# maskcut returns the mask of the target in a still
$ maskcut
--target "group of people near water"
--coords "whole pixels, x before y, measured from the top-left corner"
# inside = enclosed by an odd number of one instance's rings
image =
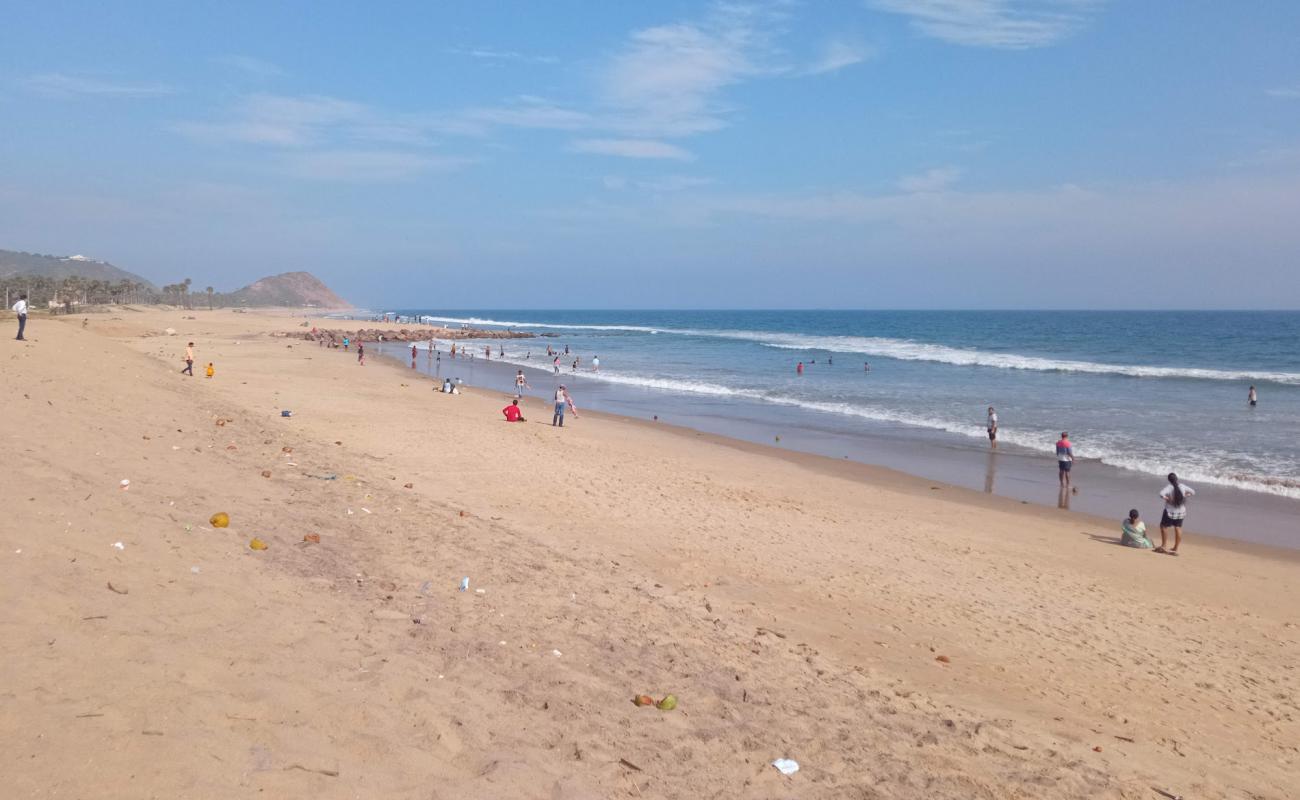
[[[1181,545],[1182,531],[1187,515],[1187,499],[1195,495],[1195,489],[1181,482],[1174,471],[1167,475],[1168,484],[1158,493],[1164,504],[1159,528],[1161,541],[1156,547],[1146,535],[1146,527],[1137,509],[1131,509],[1121,524],[1121,544],[1139,549],[1150,549],[1157,553],[1177,556]],[[1067,491],[1076,491],[1072,485],[1071,476],[1074,459],[1073,445],[1067,432],[1063,431],[1054,448],[1058,466],[1058,481],[1064,498]],[[987,410],[986,427],[991,449],[997,449],[998,427],[998,417],[995,407],[989,406]],[[1255,385],[1250,385],[1247,395],[1248,407],[1255,408],[1258,404],[1258,393]],[[1173,546],[1168,548],[1168,533],[1171,529],[1173,533]]]

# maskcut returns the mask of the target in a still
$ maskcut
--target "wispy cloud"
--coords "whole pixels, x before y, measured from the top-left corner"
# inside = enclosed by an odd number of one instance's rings
[[[770,70],[761,66],[759,56],[768,47],[773,11],[764,7],[727,4],[715,6],[706,19],[645,28],[632,33],[625,47],[611,59],[601,81],[604,103],[624,116],[623,124],[630,132],[653,136],[683,136],[716,130],[724,126],[727,108],[719,102],[718,94],[727,87]]]
[[[1265,90],[1265,93],[1271,97],[1283,99],[1300,99],[1300,86],[1286,86],[1282,87],[1276,87]]]
[[[21,81],[22,85],[30,91],[50,97],[64,97],[87,96],[127,98],[143,98],[167,95],[175,93],[175,88],[161,83],[131,83],[55,72],[29,76]]]
[[[690,160],[694,157],[690,152],[678,146],[663,141],[648,139],[582,139],[571,142],[570,149],[575,152],[642,159],[663,159]]]
[[[364,105],[331,97],[318,95],[292,96],[265,94],[253,94],[239,102],[226,120],[207,122],[185,122],[176,126],[177,130],[194,138],[214,142],[226,141],[284,146],[304,146],[313,144],[334,134],[339,128],[371,125],[381,121]]]
[[[932,193],[945,191],[962,175],[962,170],[956,167],[949,166],[938,168],[934,168],[922,173],[902,177],[897,184],[899,189],[908,193]]]
[[[533,55],[511,50],[501,50],[490,48],[455,48],[445,51],[450,54],[466,56],[482,60],[499,62],[512,61],[541,64],[551,64],[558,63],[559,59],[555,56],[543,55]]]
[[[285,71],[279,66],[270,62],[253,56],[234,54],[215,57],[213,61],[221,65],[235,69],[254,77],[265,78],[283,75]]]
[[[1102,4],[1104,0],[868,0],[869,7],[910,17],[912,26],[926,35],[959,45],[1005,49],[1027,49],[1047,46],[1062,40],[1083,27]]]
[[[315,180],[353,182],[394,182],[412,179],[433,171],[450,171],[473,163],[472,159],[434,155],[404,151],[380,150],[325,150],[293,153],[283,160],[285,171],[297,177]]]
[[[632,180],[622,176],[612,175],[602,177],[602,182],[606,189],[621,190],[629,188],[635,188],[656,193],[667,193],[678,192],[714,184],[714,179],[705,177],[685,175],[665,175],[652,178]]]
[[[832,40],[825,45],[819,58],[803,70],[803,74],[810,75],[818,75],[832,73],[877,57],[878,49],[866,45],[838,40]]]

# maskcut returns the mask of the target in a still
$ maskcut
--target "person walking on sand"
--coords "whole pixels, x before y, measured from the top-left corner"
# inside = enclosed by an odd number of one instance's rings
[[[1249,387],[1248,396],[1248,401],[1249,407],[1253,408],[1257,406],[1257,394],[1256,387],[1253,385]]]
[[[524,388],[531,388],[527,382],[526,378],[522,369],[517,371],[515,379],[516,397],[523,398]]]
[[[990,405],[987,412],[987,431],[991,449],[997,449],[998,416],[994,408]]]
[[[1186,500],[1196,494],[1192,488],[1180,482],[1176,474],[1172,472],[1167,475],[1168,485],[1162,489],[1159,495],[1166,505],[1160,523],[1161,545],[1153,551],[1177,556],[1181,543],[1182,529],[1187,515]],[[1166,528],[1173,528],[1175,541],[1172,549],[1166,550]]]
[[[1061,437],[1055,445],[1055,450],[1058,463],[1058,477],[1061,488],[1071,487],[1071,470],[1074,457],[1072,445],[1068,437],[1068,432],[1062,432]]]
[[[365,351],[363,343],[358,343],[357,348],[358,362],[359,366],[365,366]]]
[[[17,315],[18,326],[16,340],[21,341],[25,341],[24,333],[28,314],[28,309],[27,294],[23,293],[12,307],[13,312]]]
[[[194,342],[189,342],[186,348],[184,358],[186,366],[181,370],[181,374],[186,374],[193,377],[194,347]]]
[[[563,427],[566,409],[573,411],[575,417],[578,416],[571,397],[568,393],[565,385],[560,385],[557,389],[554,396],[554,405],[553,426]]]

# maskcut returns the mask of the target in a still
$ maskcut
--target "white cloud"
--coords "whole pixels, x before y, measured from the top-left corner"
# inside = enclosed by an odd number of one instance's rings
[[[836,40],[826,43],[818,60],[808,66],[803,70],[804,74],[815,75],[831,73],[876,57],[879,52],[874,48],[865,45]]]
[[[54,72],[30,76],[22,81],[23,86],[36,93],[53,97],[94,96],[104,97],[137,98],[155,97],[175,93],[175,89],[165,84],[157,83],[127,83]]]
[[[650,27],[633,32],[625,48],[611,60],[601,82],[605,104],[625,116],[620,125],[630,133],[655,136],[682,136],[717,130],[725,125],[726,108],[717,101],[718,92],[747,78],[771,71],[759,65],[759,56],[767,47],[772,14],[768,9],[737,4],[720,4],[703,20]]]
[[[327,181],[368,182],[393,182],[411,179],[428,172],[452,170],[473,163],[470,159],[430,155],[405,151],[367,150],[325,150],[293,153],[286,156],[284,163],[286,171],[297,177]]]
[[[481,60],[494,61],[516,61],[528,63],[549,64],[558,63],[559,59],[553,56],[541,55],[532,55],[510,50],[499,50],[491,48],[454,48],[446,51],[450,54],[467,56]]]
[[[251,76],[261,78],[274,77],[284,74],[284,70],[277,65],[265,60],[246,55],[231,54],[214,58],[214,62],[243,72]]]
[[[904,192],[911,193],[932,193],[945,191],[962,175],[962,170],[956,167],[948,166],[949,167],[933,168],[923,173],[901,177],[898,182],[898,188]]]
[[[1027,49],[1051,45],[1074,33],[1086,24],[1090,16],[1105,0],[868,0],[869,5],[880,10],[905,15],[911,18],[912,26],[926,35],[959,45],[1005,49]]]
[[[1276,87],[1265,90],[1266,94],[1272,97],[1283,99],[1300,99],[1300,86],[1292,86],[1288,87]]]
[[[575,152],[642,159],[665,159],[690,160],[694,156],[688,151],[675,145],[662,141],[647,139],[582,139],[571,142],[570,149]]]
[[[197,139],[210,142],[232,142],[294,147],[314,145],[334,139],[411,144],[428,143],[429,130],[415,121],[377,111],[363,104],[320,95],[292,96],[254,93],[237,103],[227,120],[206,122],[184,122],[174,126],[176,130]]]

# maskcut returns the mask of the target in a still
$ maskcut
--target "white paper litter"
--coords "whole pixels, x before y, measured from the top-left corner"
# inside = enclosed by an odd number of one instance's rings
[[[797,772],[800,768],[799,764],[793,759],[779,758],[770,763],[784,775],[791,775]]]

